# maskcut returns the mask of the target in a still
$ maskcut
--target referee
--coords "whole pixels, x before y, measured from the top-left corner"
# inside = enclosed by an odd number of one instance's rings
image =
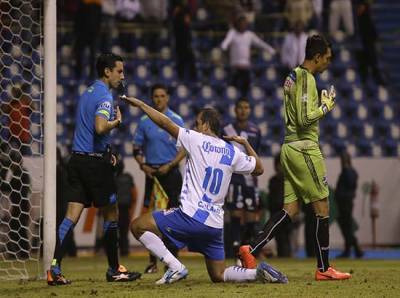
[[[184,151],[177,151],[176,146],[176,140],[168,133],[164,130],[160,128],[145,114],[140,120],[136,131],[134,135],[134,157],[141,169],[146,174],[144,201],[144,210],[149,209],[150,205],[150,198],[154,182],[153,177],[156,176],[167,195],[169,199],[168,208],[179,207],[179,199],[182,183],[182,177],[180,173],[178,165],[185,155]],[[183,119],[168,107],[169,97],[168,90],[166,86],[162,84],[154,84],[151,89],[151,95],[154,108],[158,111],[164,114],[180,127],[184,126]],[[145,273],[153,273],[157,272],[157,259],[150,255],[150,264],[145,268]],[[177,250],[166,243],[170,250],[176,255]]]
[[[67,166],[68,179],[66,197],[68,201],[67,211],[64,219],[58,228],[54,257],[50,268],[47,272],[47,281],[49,285],[64,285],[72,283],[61,275],[61,263],[66,247],[68,236],[78,221],[84,208],[94,206],[100,208],[104,217],[104,241],[109,267],[106,273],[106,281],[131,281],[140,277],[140,273],[127,271],[118,261],[118,213],[116,191],[113,169],[116,160],[110,151],[110,131],[119,126],[122,120],[122,116],[118,106],[114,114],[111,89],[118,89],[124,78],[123,59],[119,56],[110,53],[100,55],[97,60],[96,67],[99,79],[94,82],[80,97],[76,116],[76,124],[73,142],[73,152]]]

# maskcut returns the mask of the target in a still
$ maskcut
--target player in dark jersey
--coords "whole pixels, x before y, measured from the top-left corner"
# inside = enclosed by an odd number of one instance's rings
[[[242,244],[242,235],[244,242],[248,242],[254,238],[256,229],[255,228],[257,220],[257,213],[259,206],[259,199],[257,185],[257,178],[251,175],[233,174],[232,177],[226,201],[228,210],[230,210],[231,228],[231,237],[234,255],[238,253],[239,246]],[[235,107],[236,121],[227,125],[223,129],[224,135],[231,136],[237,135],[247,139],[250,144],[257,153],[259,152],[261,134],[259,129],[255,123],[249,121],[251,110],[250,102],[246,98],[241,98],[236,102]],[[244,147],[236,143],[232,144],[244,152]],[[242,229],[242,223],[244,223],[244,229]]]
[[[106,273],[106,281],[131,281],[140,277],[140,273],[127,271],[118,261],[118,213],[115,180],[113,170],[116,161],[110,151],[110,131],[119,126],[122,120],[122,116],[118,106],[114,114],[113,97],[110,89],[118,89],[124,78],[123,61],[121,57],[110,53],[100,55],[97,61],[96,66],[99,78],[81,95],[77,109],[75,130],[73,142],[72,155],[67,166],[68,179],[67,192],[68,208],[64,219],[58,228],[54,256],[51,266],[47,273],[47,281],[49,285],[64,285],[72,283],[61,275],[61,263],[65,250],[65,240],[78,221],[84,208],[89,207],[93,205],[101,209],[104,217],[104,241],[109,267]]]

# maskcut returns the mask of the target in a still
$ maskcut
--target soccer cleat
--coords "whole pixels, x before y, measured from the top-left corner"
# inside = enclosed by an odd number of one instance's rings
[[[281,283],[285,284],[288,283],[288,279],[285,275],[274,268],[270,265],[264,262],[262,262],[258,265],[256,273],[257,275],[257,279],[264,283]]]
[[[317,268],[317,270],[315,273],[315,280],[317,281],[336,280],[345,280],[351,278],[351,274],[338,271],[331,267],[330,267],[324,272],[320,272]]]
[[[167,270],[162,278],[157,281],[156,282],[157,285],[166,284],[170,284],[186,278],[188,274],[188,271],[184,266],[183,269],[179,270],[175,270],[169,269]]]
[[[119,270],[112,270],[110,267],[106,273],[106,278],[108,282],[122,282],[133,281],[140,278],[141,277],[141,273],[137,272],[131,272],[127,270],[124,266],[120,265],[118,269]]]
[[[60,267],[52,266],[51,265],[50,270],[47,270],[47,281],[48,285],[54,286],[59,285],[66,285],[71,284],[71,281],[66,279],[61,273],[61,272],[59,268]]]
[[[158,271],[157,264],[155,263],[151,263],[145,268],[144,273],[149,274],[157,273]]]
[[[257,266],[257,261],[255,257],[250,253],[250,246],[248,245],[242,245],[241,247],[240,245],[238,256],[241,262],[243,267],[246,268],[251,269],[255,269]]]

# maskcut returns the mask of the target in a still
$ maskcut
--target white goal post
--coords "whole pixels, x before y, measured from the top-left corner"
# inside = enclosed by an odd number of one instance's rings
[[[55,232],[56,226],[56,148],[57,144],[56,135],[57,120],[56,115],[57,96],[56,92],[57,86],[57,72],[56,68],[57,62],[57,50],[56,43],[57,39],[56,0],[45,0],[44,3],[44,133],[44,188],[43,221],[43,266],[44,272],[49,268],[53,252],[55,246],[56,236]]]

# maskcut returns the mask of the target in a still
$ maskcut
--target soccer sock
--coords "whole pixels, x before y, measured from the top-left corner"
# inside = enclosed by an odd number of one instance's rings
[[[237,250],[238,250],[239,247],[241,243],[241,225],[240,218],[238,217],[231,217],[231,233],[233,248]],[[238,252],[239,251],[234,251],[235,256]]]
[[[245,241],[247,240],[249,242],[253,241],[255,238],[256,232],[255,225],[256,227],[256,222],[248,222],[246,223],[245,236]]]
[[[265,225],[262,231],[258,233],[254,241],[250,242],[251,252],[256,257],[260,251],[264,246],[267,243],[274,237],[278,228],[282,226],[291,222],[291,220],[288,214],[285,210],[281,210],[270,218]]]
[[[241,267],[235,266],[231,266],[227,268],[226,268],[224,272],[224,280],[225,282],[229,281],[240,282],[252,281],[256,279],[256,269],[248,269]]]
[[[166,247],[161,239],[155,234],[151,232],[147,231],[141,235],[138,240],[155,256],[156,256],[165,264],[172,270],[181,270],[184,266]]]
[[[56,245],[54,255],[54,257],[51,265],[60,267],[61,266],[61,262],[66,250],[67,243],[66,239],[68,239],[69,234],[73,231],[74,225],[73,221],[68,218],[64,218],[57,231],[56,238]]]
[[[118,253],[118,223],[115,221],[104,221],[103,227],[104,235],[104,243],[105,251],[107,256],[109,267],[114,270],[118,270],[119,266]]]
[[[149,254],[149,262],[153,264],[156,264],[157,262],[157,257],[153,256],[155,255]]]
[[[329,268],[329,216],[324,217],[316,216],[316,222],[315,233],[316,237],[315,244],[315,248],[317,260],[317,264],[319,271],[324,272]]]

